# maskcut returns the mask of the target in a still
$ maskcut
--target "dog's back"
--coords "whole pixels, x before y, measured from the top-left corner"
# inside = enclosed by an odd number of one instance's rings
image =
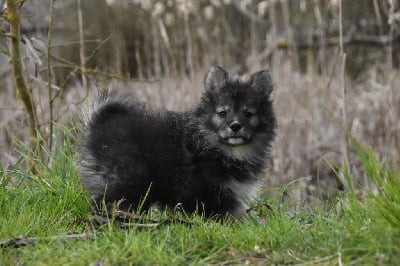
[[[172,184],[172,179],[179,175],[179,165],[182,160],[180,146],[182,135],[179,124],[182,123],[183,116],[172,112],[157,112],[146,109],[143,105],[126,95],[110,94],[112,95],[101,95],[96,102],[86,114],[83,143],[78,163],[80,170],[82,184],[88,189],[96,203],[100,204],[103,199],[110,203],[124,198],[128,204],[135,208],[142,200],[145,204],[151,202],[154,194],[159,198],[170,198],[171,194],[163,197],[163,191],[169,191]]]

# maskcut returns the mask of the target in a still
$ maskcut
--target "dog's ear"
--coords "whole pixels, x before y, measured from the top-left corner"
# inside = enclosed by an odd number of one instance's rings
[[[252,82],[251,85],[252,88],[255,92],[260,93],[266,96],[269,96],[273,90],[273,86],[271,77],[268,70],[262,70],[253,74],[251,77]]]
[[[204,86],[206,91],[210,91],[218,89],[224,86],[225,83],[228,77],[228,74],[222,67],[214,65],[209,70],[204,80]]]

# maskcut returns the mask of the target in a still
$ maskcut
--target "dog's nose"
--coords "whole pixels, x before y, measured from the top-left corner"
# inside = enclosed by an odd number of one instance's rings
[[[229,126],[232,131],[236,133],[237,132],[242,128],[242,126],[239,122],[235,121],[231,123],[230,126]]]

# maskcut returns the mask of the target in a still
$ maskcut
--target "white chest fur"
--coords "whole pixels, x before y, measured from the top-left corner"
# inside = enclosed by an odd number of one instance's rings
[[[233,193],[238,201],[239,201],[240,205],[234,212],[234,216],[239,217],[245,214],[247,209],[249,208],[249,202],[254,199],[255,199],[260,188],[260,182],[257,180],[253,180],[242,182],[233,179],[228,182],[227,181],[226,187],[230,189]]]

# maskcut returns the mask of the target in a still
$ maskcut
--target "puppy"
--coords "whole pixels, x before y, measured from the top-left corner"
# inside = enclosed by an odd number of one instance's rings
[[[256,195],[262,180],[274,138],[277,125],[271,98],[273,87],[270,75],[265,69],[248,76],[232,75],[219,66],[212,66],[205,77],[204,84],[204,92],[197,107],[186,112],[155,111],[127,96],[115,93],[100,95],[96,102],[84,115],[84,124],[81,150],[77,161],[83,186],[87,188],[94,202],[99,206],[103,200],[109,204],[124,198],[124,208],[130,208],[134,210],[140,206],[147,208],[156,202],[160,205],[173,207],[180,204],[187,213],[197,211],[207,216],[223,216],[227,214],[234,217],[240,217],[245,214],[249,203]]]

